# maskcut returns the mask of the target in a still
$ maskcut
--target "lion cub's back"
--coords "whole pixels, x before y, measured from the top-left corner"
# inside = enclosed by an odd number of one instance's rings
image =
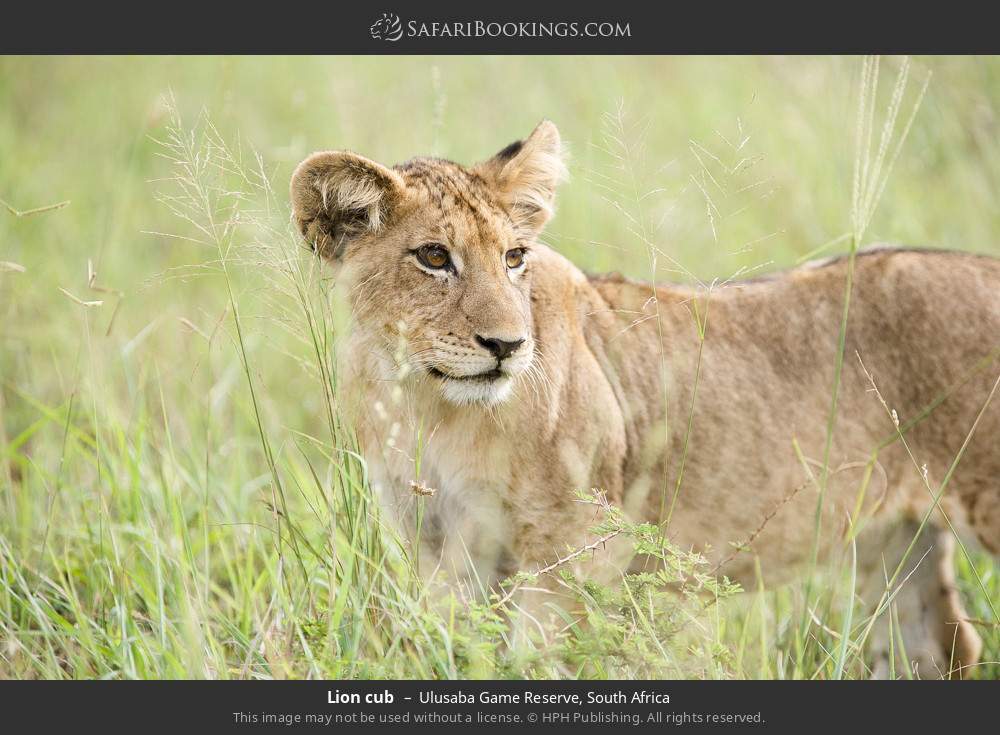
[[[603,334],[611,362],[620,365],[619,378],[634,421],[632,436],[649,433],[666,409],[659,404],[662,354],[668,367],[671,425],[679,433],[671,444],[690,447],[684,484],[713,502],[722,502],[738,484],[754,487],[751,499],[767,504],[771,484],[795,486],[799,466],[791,448],[793,439],[808,456],[822,456],[838,353],[849,259],[836,258],[707,291],[674,286],[653,287],[618,277],[592,277],[591,284],[611,308],[593,326]],[[889,411],[895,411],[901,425],[928,414],[905,434],[914,454],[929,465],[932,480],[940,483],[985,404],[1000,369],[1000,325],[1000,259],[963,253],[877,248],[857,254],[843,364],[834,457],[863,459],[896,431]],[[986,410],[951,482],[979,536],[992,549],[1000,544],[1000,395]],[[915,492],[927,494],[911,461],[898,443],[879,454],[892,481],[917,485]],[[690,442],[684,441],[685,417],[694,410]],[[872,392],[871,374],[889,410]],[[704,346],[700,344],[698,320],[706,326]],[[740,468],[731,478],[726,467]]]
[[[873,356],[865,362],[888,405],[896,412],[902,427],[916,423],[904,433],[912,452],[928,467],[930,483],[936,490],[954,464],[945,499],[961,501],[953,507],[987,548],[1000,553],[1000,396],[994,390],[1000,377],[1000,259],[958,252],[885,250],[870,256],[873,267],[859,271],[857,295],[864,311],[883,315],[880,330],[864,326],[862,312],[857,323],[858,342]],[[918,487],[916,496],[921,512],[929,501],[926,488]]]

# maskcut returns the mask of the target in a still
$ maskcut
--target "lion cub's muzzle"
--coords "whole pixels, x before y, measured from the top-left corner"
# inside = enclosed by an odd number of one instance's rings
[[[440,356],[444,359],[428,367],[428,372],[439,381],[444,397],[453,403],[462,404],[478,403],[495,404],[505,401],[512,393],[513,379],[530,367],[533,355],[533,341],[528,338],[509,340],[476,334],[474,338],[477,348],[470,345],[456,352],[454,345],[447,345]]]

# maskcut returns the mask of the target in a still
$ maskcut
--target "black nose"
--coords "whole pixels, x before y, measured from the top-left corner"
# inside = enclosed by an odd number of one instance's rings
[[[485,338],[476,334],[475,338],[478,343],[489,351],[495,357],[500,361],[512,354],[523,344],[524,340],[507,341],[494,338]]]

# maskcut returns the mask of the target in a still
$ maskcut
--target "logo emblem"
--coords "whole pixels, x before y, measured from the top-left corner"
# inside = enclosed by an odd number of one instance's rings
[[[403,36],[403,30],[401,21],[398,15],[389,13],[383,13],[381,18],[376,22],[370,26],[370,34],[373,39],[393,42],[398,40]]]

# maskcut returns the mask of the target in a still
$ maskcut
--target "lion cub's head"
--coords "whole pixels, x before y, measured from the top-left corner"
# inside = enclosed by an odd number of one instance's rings
[[[420,158],[389,168],[347,151],[319,152],[307,158],[297,168],[290,183],[294,217],[306,241],[318,252],[343,268],[357,327],[390,355],[404,343],[406,361],[419,376],[437,384],[445,397],[454,403],[500,403],[510,395],[515,380],[531,367],[534,354],[530,291],[534,241],[552,213],[555,188],[564,171],[559,133],[552,123],[544,120],[526,140],[511,144],[485,162],[469,167],[438,159]]]

